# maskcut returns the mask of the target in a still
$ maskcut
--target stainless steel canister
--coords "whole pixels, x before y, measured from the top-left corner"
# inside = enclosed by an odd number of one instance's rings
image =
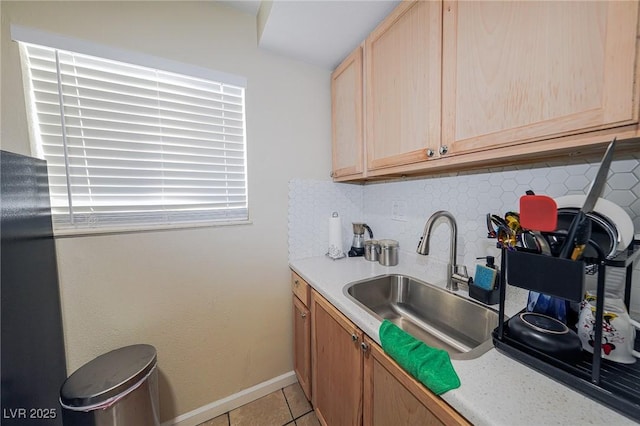
[[[364,242],[364,256],[366,260],[371,261],[378,261],[379,257],[379,252],[380,246],[378,240],[368,240]]]
[[[388,266],[394,266],[398,264],[398,251],[399,245],[398,241],[389,239],[379,240],[379,256],[378,260],[381,265]]]

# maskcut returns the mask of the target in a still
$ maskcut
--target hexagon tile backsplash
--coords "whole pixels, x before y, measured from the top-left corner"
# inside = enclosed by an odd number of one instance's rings
[[[485,222],[486,213],[504,215],[505,211],[518,211],[520,196],[530,189],[536,193],[555,197],[572,194],[586,194],[600,164],[600,159],[589,162],[584,161],[571,164],[560,162],[492,169],[485,172],[460,173],[419,179],[358,185],[295,179],[289,183],[289,259],[295,259],[323,255],[327,252],[329,218],[332,211],[338,211],[342,219],[343,238],[345,253],[351,244],[351,221],[364,221],[372,228],[376,239],[391,238],[399,241],[401,250],[415,250],[427,219],[436,210],[448,210],[455,216],[458,226],[458,263],[466,265],[473,271],[478,257],[489,255],[499,256],[499,250],[495,248],[495,240],[488,239]],[[604,198],[621,206],[630,216],[633,221],[636,233],[640,233],[640,154],[613,161],[603,194]],[[450,228],[444,223],[435,227],[432,237],[432,255],[447,261]],[[635,266],[631,308],[636,318],[640,317],[640,260]]]

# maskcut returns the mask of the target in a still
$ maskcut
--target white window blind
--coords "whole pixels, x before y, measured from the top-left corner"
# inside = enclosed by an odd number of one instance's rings
[[[32,126],[37,145],[48,164],[52,209],[55,229],[121,227],[215,221],[244,220],[248,219],[244,87],[237,86],[26,43],[20,43],[27,94],[32,112]]]

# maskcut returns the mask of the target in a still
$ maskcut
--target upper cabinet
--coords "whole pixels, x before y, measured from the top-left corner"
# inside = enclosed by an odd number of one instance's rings
[[[331,81],[332,101],[332,160],[333,166],[332,177],[338,180],[346,177],[350,178],[362,176],[364,156],[363,151],[363,72],[362,47],[359,46],[352,54],[348,56],[338,68],[333,72]]]
[[[334,171],[340,170],[335,164],[350,164],[364,152],[365,163],[350,168],[350,180],[381,178],[511,164],[576,153],[606,145],[616,135],[621,142],[618,147],[636,150],[640,134],[638,121],[638,1],[525,2],[463,1],[403,1],[365,40],[363,85],[365,118],[358,121],[355,113],[343,114],[334,94],[334,132],[343,132],[342,146],[350,146],[347,155],[334,146]],[[364,143],[357,131],[353,136],[342,130],[346,121],[356,123],[356,130],[364,123]],[[358,111],[363,100],[356,94]],[[349,101],[349,108],[354,109],[356,102]]]
[[[402,2],[365,40],[366,134],[367,170],[374,170],[396,165],[424,161],[438,150],[440,141],[441,103],[441,91],[442,3],[435,1]]]
[[[442,144],[448,146],[451,155],[618,126],[636,122],[634,87],[638,2],[633,1],[555,2],[539,2],[445,1],[443,13],[443,53]]]

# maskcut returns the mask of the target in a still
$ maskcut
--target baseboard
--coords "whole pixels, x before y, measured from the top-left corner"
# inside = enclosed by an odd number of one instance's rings
[[[181,415],[173,419],[163,422],[161,426],[171,426],[175,425],[182,426],[196,426],[204,422],[269,394],[277,390],[297,382],[295,372],[291,371],[222,399],[211,403]]]

